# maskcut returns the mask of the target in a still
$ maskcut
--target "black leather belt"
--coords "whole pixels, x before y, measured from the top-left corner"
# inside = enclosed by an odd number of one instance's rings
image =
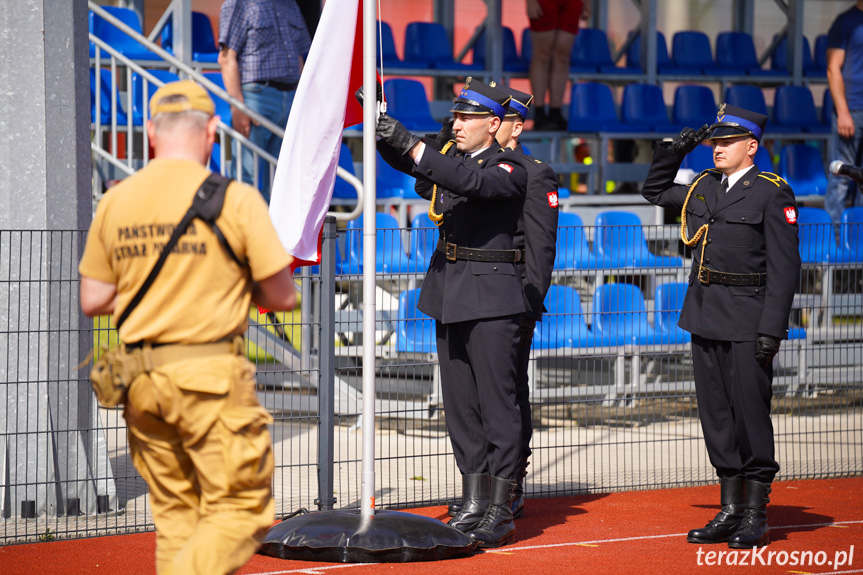
[[[126,349],[130,351],[143,348],[147,344],[149,343],[150,347],[155,349],[163,346],[176,345],[181,345],[179,344],[169,343],[165,342],[165,343],[154,342],[139,341],[137,342],[125,344]],[[233,335],[210,343],[232,343],[234,339]],[[207,344],[186,344],[190,346],[201,345],[209,345]]]
[[[495,250],[487,249],[469,248],[446,242],[439,241],[435,250],[444,254],[447,260],[453,261],[460,260],[503,263],[519,263],[524,262],[525,257],[525,253],[523,249],[503,250]]]
[[[269,80],[265,81],[258,81],[254,83],[264,86],[276,88],[277,90],[284,91],[289,91],[296,90],[298,83],[296,82],[291,83]]]
[[[766,273],[747,273],[749,274],[721,272],[705,267],[700,266],[699,262],[693,262],[693,269],[696,273],[700,282],[705,285],[716,284],[734,286],[762,286],[766,285]]]

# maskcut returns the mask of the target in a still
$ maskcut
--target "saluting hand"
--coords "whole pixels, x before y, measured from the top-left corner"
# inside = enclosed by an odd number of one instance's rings
[[[682,157],[693,151],[707,136],[709,132],[709,126],[705,123],[697,132],[691,128],[685,127],[676,138],[674,138],[668,148],[672,152]]]
[[[766,366],[770,364],[780,348],[781,340],[773,336],[767,335],[759,335],[756,340],[756,349],[755,353],[756,359],[761,366]]]

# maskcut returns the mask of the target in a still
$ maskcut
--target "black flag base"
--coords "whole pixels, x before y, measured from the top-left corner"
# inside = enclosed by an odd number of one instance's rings
[[[478,543],[472,540],[465,534],[436,519],[402,512],[385,510],[376,511],[372,517],[364,520],[359,510],[336,510],[315,512],[288,518],[270,529],[258,553],[284,559],[345,563],[402,562],[434,561],[468,556],[475,551]]]

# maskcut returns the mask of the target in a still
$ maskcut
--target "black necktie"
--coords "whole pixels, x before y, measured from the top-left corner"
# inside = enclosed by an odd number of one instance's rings
[[[721,193],[721,195],[723,195],[727,193],[729,188],[728,183],[728,178],[725,178],[721,183],[720,189]]]

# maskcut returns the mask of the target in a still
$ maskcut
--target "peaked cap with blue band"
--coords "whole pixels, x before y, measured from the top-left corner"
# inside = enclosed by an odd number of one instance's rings
[[[734,106],[723,103],[720,107],[716,118],[716,122],[710,126],[710,132],[707,138],[711,139],[730,138],[744,136],[749,136],[760,142],[767,120],[767,116]]]
[[[510,98],[508,94],[494,87],[468,77],[459,96],[453,99],[454,104],[450,111],[468,114],[493,114],[502,119],[506,114]]]
[[[527,118],[530,106],[532,104],[534,97],[533,95],[516,90],[508,86],[503,85],[499,88],[510,95],[511,99],[508,104],[507,117],[518,116],[523,120]]]

